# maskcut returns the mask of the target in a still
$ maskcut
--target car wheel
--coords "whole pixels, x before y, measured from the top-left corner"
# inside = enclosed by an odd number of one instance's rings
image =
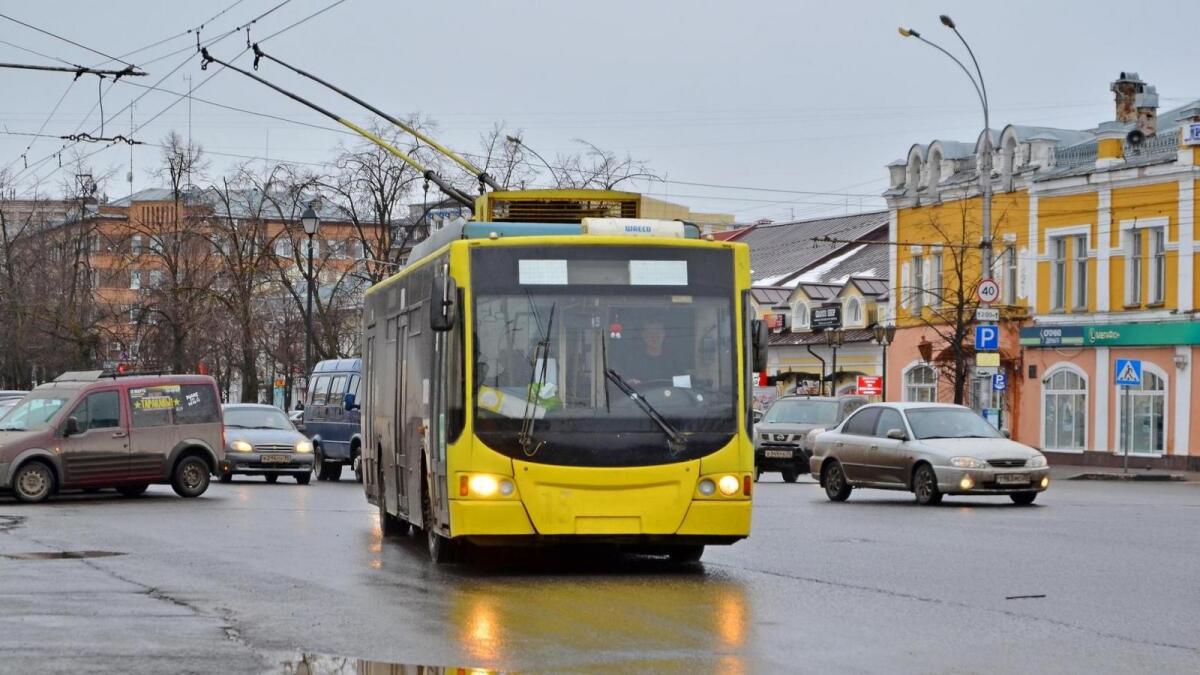
[[[1010,494],[1010,498],[1016,505],[1029,505],[1033,503],[1037,496],[1038,492],[1021,492],[1021,493]]]
[[[306,472],[307,473],[297,474],[295,476],[296,482],[301,485],[309,485],[312,475]]]
[[[277,482],[279,478],[279,474],[268,474],[265,476],[266,482],[273,484]]]
[[[12,477],[12,489],[17,500],[26,503],[37,503],[45,500],[55,491],[56,483],[53,471],[47,464],[41,461],[33,460],[22,465]]]
[[[325,472],[326,476],[325,480],[335,482],[340,480],[344,465],[340,462],[325,462]]]
[[[179,496],[187,498],[192,498],[200,496],[207,490],[210,480],[209,466],[204,459],[194,455],[186,457],[178,462],[172,475],[172,487]]]
[[[456,551],[455,542],[437,532],[430,498],[427,490],[423,490],[422,503],[422,519],[427,541],[427,546],[431,560],[436,564],[445,564],[453,562]]]
[[[314,450],[313,473],[315,474],[318,481],[326,480],[327,473],[325,467],[324,457],[319,445],[314,445]]]
[[[672,547],[669,553],[670,561],[677,563],[695,563],[700,561],[705,550],[705,546],[701,544],[699,545],[685,545]]]
[[[799,476],[799,470],[792,468],[794,469],[786,469],[781,472],[784,481],[788,483],[795,483]]]
[[[916,496],[917,503],[921,505],[936,505],[941,502],[943,496],[938,486],[936,474],[930,466],[922,463],[915,472],[913,483],[913,490]]]
[[[824,481],[825,489],[828,499],[835,502],[841,502],[847,500],[850,495],[853,488],[848,481],[840,462],[834,461],[824,469]]]
[[[134,485],[127,485],[119,486],[115,489],[122,495],[126,497],[136,497],[145,493],[150,485],[147,484],[138,484]]]
[[[356,482],[361,483],[363,482],[363,478],[362,459],[359,447],[353,447],[351,454],[351,464]]]
[[[231,483],[234,475],[230,472],[222,472],[219,477],[220,482],[225,483]]]

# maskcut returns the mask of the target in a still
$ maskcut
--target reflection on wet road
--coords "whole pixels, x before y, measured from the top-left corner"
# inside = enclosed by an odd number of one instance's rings
[[[653,557],[622,557],[605,550],[476,550],[471,564],[435,568],[417,539],[383,539],[375,510],[364,502],[359,486],[349,482],[302,485],[243,480],[214,487],[202,500],[184,501],[158,486],[138,500],[103,494],[74,496],[31,508],[0,502],[0,670],[177,671],[227,672],[384,673],[515,671],[746,673],[818,670],[882,672],[985,670],[1037,671],[1050,661],[1086,672],[1146,670],[1187,672],[1200,663],[1200,642],[1191,628],[1200,623],[1200,596],[1192,583],[1200,542],[1183,521],[1200,503],[1196,487],[1060,485],[1036,508],[1016,509],[988,501],[949,500],[947,508],[916,509],[904,495],[856,493],[847,504],[830,505],[813,485],[759,484],[753,538],[730,548],[710,548],[702,564],[681,566]],[[1141,583],[1129,571],[1144,563],[1153,550],[1154,584]],[[121,552],[120,556],[88,557],[87,552]]]

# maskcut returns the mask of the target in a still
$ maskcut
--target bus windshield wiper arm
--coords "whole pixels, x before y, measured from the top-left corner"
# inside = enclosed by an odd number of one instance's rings
[[[518,441],[527,456],[533,456],[541,448],[540,444],[534,446],[534,430],[539,397],[547,375],[552,331],[556,302],[551,305],[546,329],[543,333],[536,308],[531,295],[527,292],[534,319],[538,328],[540,338],[534,350],[531,377],[527,392],[521,430],[518,436]],[[539,358],[542,364],[540,378],[538,372]]]
[[[675,427],[668,422],[657,410],[618,373],[612,367],[605,370],[606,377],[610,380],[624,393],[649,417],[659,426],[668,437],[674,447],[680,449],[687,443]]]

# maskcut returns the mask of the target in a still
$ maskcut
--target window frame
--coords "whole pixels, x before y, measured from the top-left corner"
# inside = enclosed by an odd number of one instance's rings
[[[1090,381],[1085,371],[1070,363],[1057,363],[1046,370],[1041,380],[1040,405],[1039,417],[1041,428],[1041,444],[1043,449],[1054,452],[1075,453],[1082,453],[1087,450],[1090,439],[1090,428],[1091,416],[1089,412]],[[1082,444],[1078,446],[1060,444],[1058,421],[1060,417],[1058,413],[1061,409],[1058,399],[1062,398],[1082,396],[1082,406],[1077,408],[1077,414],[1081,414]],[[1070,388],[1052,389],[1051,385],[1055,377],[1068,374],[1076,377],[1081,385],[1081,388]],[[1047,405],[1052,398],[1057,408],[1054,418],[1056,428],[1051,430]],[[1075,436],[1074,426],[1071,433],[1072,443]],[[1051,442],[1052,431],[1054,443]]]
[[[1150,286],[1148,298],[1150,304],[1161,304],[1165,303],[1166,277],[1166,255],[1167,233],[1165,227],[1156,227],[1151,229],[1150,246]]]
[[[913,268],[912,280],[913,288],[910,297],[910,301],[912,305],[912,313],[917,316],[920,315],[925,306],[925,280],[924,276],[925,267],[924,256],[920,254],[912,256]]]
[[[841,434],[865,437],[873,437],[880,413],[880,408],[876,407],[870,407],[868,408],[862,408],[856,411],[847,418],[841,429]],[[857,421],[860,417],[866,417],[874,414],[874,420],[871,421],[869,430],[865,433],[850,430],[852,424]]]
[[[1118,455],[1124,453],[1126,441],[1124,436],[1125,426],[1131,422],[1127,418],[1130,406],[1136,410],[1136,400],[1130,401],[1126,399],[1151,398],[1151,406],[1155,406],[1155,399],[1159,400],[1158,408],[1161,412],[1162,427],[1160,436],[1161,448],[1150,452],[1130,451],[1128,455],[1138,457],[1162,457],[1168,454],[1168,440],[1170,436],[1170,385],[1168,373],[1150,362],[1143,360],[1142,386],[1135,388],[1131,387],[1127,393],[1121,391],[1124,387],[1116,387],[1116,402],[1117,416],[1116,443]],[[1151,375],[1161,383],[1161,388],[1146,389],[1146,384]],[[1153,440],[1153,428],[1151,432]]]
[[[1072,280],[1073,288],[1072,309],[1086,311],[1088,304],[1088,274],[1087,267],[1089,256],[1088,251],[1087,236],[1080,235],[1075,238],[1075,257],[1073,261],[1074,273]]]
[[[1017,288],[1019,272],[1015,247],[1009,246],[1005,253],[1005,277],[1003,287],[1003,302],[1005,305],[1012,306],[1016,304],[1017,296]]]
[[[1142,268],[1143,244],[1142,229],[1134,227],[1129,231],[1127,240],[1125,285],[1126,291],[1126,304],[1131,306],[1142,305]]]
[[[938,375],[935,367],[920,361],[916,361],[902,371],[902,400],[906,402],[938,402]],[[933,373],[932,382],[912,382],[913,374],[919,371],[927,371]],[[911,396],[912,391],[930,389],[931,398],[927,399]]]
[[[1066,311],[1067,260],[1067,240],[1071,237],[1063,236],[1058,236],[1051,239],[1051,244],[1053,248],[1051,262],[1051,311]]]
[[[309,391],[309,401],[308,405],[326,405],[332,377],[328,375],[319,375],[313,378],[312,384]],[[320,401],[316,399],[320,393]],[[324,385],[322,390],[318,392],[322,385]]]

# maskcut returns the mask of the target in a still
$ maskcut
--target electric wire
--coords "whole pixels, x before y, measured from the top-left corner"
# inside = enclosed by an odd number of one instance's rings
[[[131,67],[135,67],[133,64],[118,58],[114,57],[72,40],[4,14],[0,12],[0,17],[34,30],[85,50],[112,61],[117,61]]]

